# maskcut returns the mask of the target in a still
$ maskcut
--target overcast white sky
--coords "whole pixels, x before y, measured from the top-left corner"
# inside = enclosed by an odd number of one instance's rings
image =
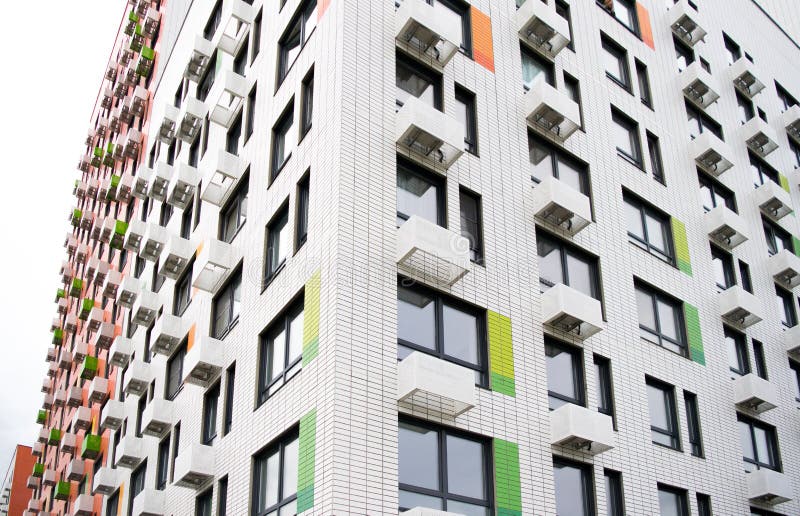
[[[51,338],[49,326],[56,313],[54,300],[60,264],[66,255],[62,244],[68,228],[67,214],[75,199],[71,194],[72,185],[79,176],[76,167],[116,31],[127,4],[126,0],[82,0],[78,2],[46,0],[38,2],[5,1],[4,26],[0,34],[0,47],[5,49],[0,72],[0,154],[3,158],[0,191],[0,270],[2,274],[0,299],[0,475],[4,475],[16,443],[31,445],[39,428],[34,421],[42,402],[41,383],[46,373],[45,354]]]

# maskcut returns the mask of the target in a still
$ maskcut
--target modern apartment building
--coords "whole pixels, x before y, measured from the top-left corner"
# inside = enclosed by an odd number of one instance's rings
[[[0,492],[0,516],[21,516],[26,509],[32,492],[25,483],[35,462],[30,446],[17,445],[8,465]]]
[[[129,0],[102,82],[78,166],[56,304],[33,471],[28,514],[71,515],[499,515],[795,515],[800,513],[800,304],[800,226],[794,214],[800,179],[800,46],[751,0]]]

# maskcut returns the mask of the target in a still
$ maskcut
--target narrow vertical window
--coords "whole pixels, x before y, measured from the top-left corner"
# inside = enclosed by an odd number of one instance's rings
[[[752,281],[749,266],[746,262],[740,260],[738,261],[739,267],[739,271],[741,283],[742,288],[747,292],[752,294],[753,292]]]
[[[476,263],[482,264],[484,259],[483,252],[483,241],[481,200],[479,196],[462,188],[460,191],[460,207],[461,229],[461,235],[469,240],[470,252],[470,259]]]
[[[290,247],[291,231],[287,228],[288,222],[288,207],[284,206],[277,213],[267,227],[266,244],[266,257],[265,284],[269,282],[282,268],[287,258]]]
[[[259,53],[260,49],[261,36],[262,20],[262,12],[260,9],[253,22],[253,27],[251,32],[252,36],[252,42],[251,65]]]
[[[564,87],[569,98],[578,105],[580,117],[580,126],[582,130],[584,125],[583,105],[581,101],[580,83],[576,78],[564,72]]]
[[[256,104],[257,86],[255,84],[248,94],[246,109],[245,139],[246,143],[253,133],[254,129]]]
[[[212,516],[212,489],[208,489],[196,498],[195,511],[195,516]]]
[[[697,492],[696,496],[698,511],[699,516],[712,516],[711,499],[709,495]]]
[[[314,70],[313,67],[304,79],[302,85],[302,104],[301,115],[300,138],[302,138],[311,129],[313,116],[314,79]]]
[[[228,484],[228,477],[226,476],[219,481],[218,486],[218,507],[217,516],[227,516],[227,506]]]
[[[761,342],[756,340],[752,340],[753,352],[753,357],[756,368],[756,374],[761,378],[765,380],[769,380],[768,376],[767,369],[764,347]]]
[[[629,161],[639,168],[643,166],[638,124],[628,117],[617,110],[612,108],[612,134],[613,140],[616,145],[618,155]]]
[[[232,430],[234,393],[235,383],[235,364],[229,367],[226,375],[225,398],[223,429],[223,436],[227,435]]]
[[[621,472],[605,469],[604,473],[606,496],[607,516],[625,516],[625,509]]]
[[[646,133],[648,150],[650,157],[650,161],[653,178],[659,182],[665,185],[664,170],[660,146],[658,137],[649,132]]]
[[[310,187],[310,175],[307,173],[297,185],[296,212],[296,223],[295,246],[296,251],[306,242],[308,236]]]
[[[156,488],[159,490],[165,490],[168,476],[169,462],[170,436],[169,434],[159,443],[157,457]]]
[[[627,53],[624,49],[607,37],[603,35],[601,38],[601,44],[603,51],[603,62],[605,66],[606,76],[629,92],[631,88],[629,71],[627,59]]]
[[[456,119],[464,124],[465,131],[464,150],[472,154],[477,154],[477,123],[476,116],[475,95],[460,86],[456,85],[455,93],[456,107]]]
[[[589,516],[595,514],[594,485],[591,465],[571,461],[554,457],[553,463],[557,513],[572,516]]]
[[[642,103],[646,106],[652,108],[652,97],[650,83],[647,68],[645,64],[638,60],[635,60],[635,65],[639,90],[639,96]]]
[[[691,448],[691,455],[698,457],[704,457],[704,449],[702,441],[702,436],[697,396],[693,393],[684,390],[684,397],[686,414],[689,433],[689,440]]]
[[[128,514],[132,514],[133,504],[135,497],[145,489],[145,483],[147,464],[146,459],[138,468],[131,473],[129,490],[130,489],[128,509]]]
[[[220,391],[220,384],[218,382],[206,392],[204,396],[203,408],[202,431],[202,443],[206,445],[212,444],[217,435],[217,420],[218,406]]]
[[[610,360],[604,357],[598,355],[594,355],[594,359],[595,375],[598,400],[598,404],[597,408],[598,412],[605,414],[611,417],[616,427],[613,391],[612,373]]]
[[[296,144],[296,135],[292,130],[294,123],[294,103],[291,101],[273,128],[272,135],[272,156],[271,179],[274,180],[288,160]]]
[[[226,151],[238,157],[240,149],[240,144],[242,128],[241,113],[232,124],[229,129],[226,136]]]
[[[790,360],[790,368],[792,372],[791,376],[792,376],[791,382],[792,384],[794,394],[797,401],[800,402],[800,363]]]
[[[170,482],[174,481],[174,476],[175,462],[177,457],[179,453],[180,437],[181,424],[179,422],[174,425],[174,435],[173,440],[171,460],[170,477]]]
[[[167,369],[166,386],[165,399],[172,400],[179,393],[183,386],[183,364],[188,342],[185,339],[178,348],[167,361]]]

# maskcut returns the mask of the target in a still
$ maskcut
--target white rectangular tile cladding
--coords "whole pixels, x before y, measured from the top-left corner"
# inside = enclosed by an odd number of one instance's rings
[[[85,209],[64,240],[66,250],[91,264],[106,262],[88,320],[69,320],[62,342],[103,332],[98,379],[109,362],[108,401],[98,383],[65,385],[68,371],[53,369],[44,396],[75,385],[84,389],[77,411],[46,397],[52,414],[65,409],[64,432],[101,434],[102,469],[85,462],[87,488],[76,511],[88,506],[91,491],[99,508],[120,488],[120,514],[194,514],[197,499],[210,488],[216,512],[222,479],[227,479],[227,514],[251,514],[254,457],[291,431],[299,435],[298,499],[303,515],[398,515],[401,466],[398,417],[408,417],[487,438],[493,516],[556,515],[555,456],[588,465],[597,514],[608,514],[604,470],[620,471],[627,514],[659,514],[658,484],[685,489],[691,514],[698,514],[697,494],[710,495],[714,514],[749,514],[750,507],[800,515],[800,418],[789,360],[800,361],[800,330],[782,324],[775,290],[800,286],[797,216],[800,110],[784,108],[775,83],[800,100],[800,48],[751,0],[673,1],[528,0],[518,13],[513,0],[403,0],[398,12],[391,0],[319,0],[300,34],[304,42],[279,82],[279,40],[302,7],[302,0],[222,0],[219,27],[203,35],[216,0],[163,1],[158,20],[141,16],[142,30],[159,30],[152,79],[142,98],[108,92],[111,109],[103,110],[105,80],[92,118],[124,125],[137,106],[150,118],[123,148],[140,149],[138,165],[107,185],[77,171],[76,201],[109,195],[119,201],[119,212]],[[413,355],[398,363],[398,285],[415,281],[422,291],[445,295],[445,303],[478,309],[482,373],[421,353],[412,378]],[[549,410],[545,335],[575,349],[583,370],[583,405]],[[439,187],[438,218],[415,213],[398,229],[398,156]],[[745,473],[738,415],[776,429],[781,472]],[[297,372],[260,402],[259,362],[280,324],[288,325]],[[646,377],[674,386],[680,451],[653,444]],[[395,102],[399,55],[442,84],[430,101]],[[655,345],[635,286],[645,285],[677,302],[675,310],[657,304],[662,346]],[[627,231],[631,213],[622,192],[665,216],[645,222],[651,253]],[[745,333],[750,375],[732,382],[725,328]],[[466,191],[480,196],[482,258],[475,261],[468,218],[459,208]],[[600,34],[626,51],[627,89],[609,77]],[[64,323],[98,283],[86,280],[72,294],[70,277],[56,300]],[[603,404],[595,358],[611,361],[614,419],[594,410]],[[696,393],[704,459],[693,455],[684,392]],[[635,122],[637,156],[621,156],[628,137],[612,119],[612,108]],[[276,165],[272,149],[281,139],[276,123],[291,105],[294,123],[284,139],[287,160]],[[712,250],[730,254],[735,287],[721,290]],[[699,176],[736,195],[734,205],[702,197]],[[550,70],[524,87],[523,53]],[[171,460],[164,490],[157,490],[160,442],[166,442]],[[785,251],[769,252],[764,225],[786,231]],[[218,385],[216,432],[204,427],[204,408]],[[469,22],[462,26],[438,12],[443,4],[463,5]],[[84,151],[79,168],[92,171],[115,156]],[[144,489],[130,505],[131,476],[146,463]],[[565,244],[556,266],[552,262],[537,236]],[[757,191],[751,161],[776,171]],[[475,125],[463,122],[464,91],[474,94]],[[115,256],[110,260],[90,237],[93,220]],[[678,66],[675,39],[695,54],[695,63]],[[734,69],[730,64],[722,33],[742,48]],[[753,341],[761,342],[768,381],[760,378]],[[593,286],[582,283],[580,265],[597,263]],[[114,78],[135,80],[138,54]],[[752,98],[754,117],[742,124],[739,102]],[[270,247],[270,235],[285,217],[279,252]],[[640,30],[625,27],[624,4],[631,4]],[[416,515],[460,513],[446,507],[412,509]],[[285,322],[299,305],[304,308],[302,328]],[[687,117],[687,109],[706,120],[702,133]],[[308,177],[308,217],[301,210],[304,178]],[[68,272],[81,279],[84,268],[70,257]],[[303,124],[313,76],[311,125]],[[559,282],[547,279],[566,262],[567,272]],[[269,278],[270,254],[284,261]],[[142,2],[126,3],[125,23]],[[215,82],[197,90],[206,73],[215,73]],[[672,339],[683,342],[684,354],[670,352]],[[636,75],[646,67],[650,92]],[[680,319],[677,329],[667,327],[669,313]],[[748,288],[739,262],[749,266]],[[799,292],[789,291],[797,313]],[[601,4],[618,4],[613,16]]]

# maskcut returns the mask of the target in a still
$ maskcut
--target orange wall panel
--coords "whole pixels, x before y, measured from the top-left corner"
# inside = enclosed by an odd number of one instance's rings
[[[471,10],[472,39],[473,49],[473,57],[476,62],[483,66],[491,72],[495,71],[494,65],[492,31],[491,22],[490,17],[473,6]]]
[[[651,49],[654,49],[654,41],[650,19],[648,10],[638,1],[636,5],[637,14],[639,22],[641,38]]]

